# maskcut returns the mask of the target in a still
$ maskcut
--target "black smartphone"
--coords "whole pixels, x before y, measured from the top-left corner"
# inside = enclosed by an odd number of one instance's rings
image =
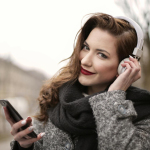
[[[9,114],[15,122],[17,122],[21,120],[23,120],[23,118],[21,116],[10,103],[8,100],[0,100],[0,104],[5,107],[6,107],[9,113]],[[37,138],[37,134],[33,131],[27,135],[31,138]],[[27,128],[28,126],[29,128],[29,124],[24,125],[22,128],[21,126],[21,130],[23,130]]]

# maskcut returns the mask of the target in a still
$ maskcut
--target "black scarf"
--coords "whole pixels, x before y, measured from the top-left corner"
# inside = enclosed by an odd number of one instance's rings
[[[89,98],[96,94],[85,97],[82,94],[83,88],[84,87],[79,84],[79,82],[74,83],[76,84],[67,83],[62,86],[59,90],[59,100],[60,102],[53,108],[49,109],[49,116],[53,124],[62,130],[72,135],[74,135],[78,137],[78,141],[76,145],[76,149],[74,150],[97,150],[97,145],[98,145],[96,128],[95,121],[91,107],[89,103]],[[126,99],[132,100],[134,102],[135,108],[138,114],[138,116],[134,122],[141,120],[146,116],[150,115],[150,93],[145,90],[142,90],[132,86],[128,88],[127,92]],[[107,91],[107,88],[105,91],[99,92],[101,93]]]

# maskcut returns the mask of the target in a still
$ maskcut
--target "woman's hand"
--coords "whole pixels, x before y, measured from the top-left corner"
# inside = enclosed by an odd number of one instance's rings
[[[3,107],[5,115],[6,120],[10,123],[11,127],[12,128],[11,133],[14,137],[14,140],[18,142],[19,143],[21,147],[26,148],[30,148],[28,147],[32,146],[33,143],[39,140],[43,137],[44,133],[40,133],[37,137],[38,138],[29,138],[27,134],[31,133],[34,129],[34,128],[31,123],[32,121],[31,117],[28,117],[27,119],[19,121],[20,122],[14,123],[14,122],[12,118],[10,116],[8,111],[6,107]],[[20,132],[20,128],[26,124],[28,124],[26,123],[30,124],[30,127],[29,127],[24,130],[21,130]]]
[[[115,81],[111,84],[108,90],[108,91],[121,90],[126,91],[130,85],[141,77],[141,68],[138,61],[134,58],[133,57],[129,57],[129,60],[131,61],[123,61],[125,62],[121,65],[124,67],[126,67],[126,69],[123,73],[119,75]]]

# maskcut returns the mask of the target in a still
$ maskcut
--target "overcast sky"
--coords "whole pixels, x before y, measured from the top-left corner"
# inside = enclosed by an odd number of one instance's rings
[[[11,60],[19,66],[25,69],[35,69],[40,71],[49,76],[53,75],[58,69],[65,64],[58,64],[61,60],[66,58],[70,56],[73,50],[73,45],[75,36],[81,26],[81,21],[84,15],[91,13],[97,12],[101,12],[110,14],[116,16],[124,15],[121,9],[115,4],[113,0],[50,0],[13,0],[0,0],[0,57],[7,58],[9,57]]]

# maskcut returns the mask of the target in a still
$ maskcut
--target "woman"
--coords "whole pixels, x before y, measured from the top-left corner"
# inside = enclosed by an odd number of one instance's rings
[[[18,132],[19,128],[28,122],[29,124],[32,120],[29,116],[27,119],[14,124],[4,107],[6,118],[12,127],[11,133],[14,137],[14,141],[10,143],[12,149],[43,150],[96,150],[105,149],[103,150],[116,149],[114,150],[134,149],[139,150],[150,149],[150,104],[148,100],[150,99],[150,92],[132,86],[130,85],[141,77],[141,68],[137,60],[131,56],[130,56],[129,61],[125,61],[121,66],[127,68],[120,76],[117,71],[119,63],[125,58],[132,54],[137,42],[137,36],[135,30],[128,22],[121,19],[117,19],[107,14],[98,13],[92,15],[86,22],[79,32],[73,53],[69,59],[69,63],[65,67],[61,69],[59,73],[47,82],[43,86],[39,96],[40,113],[36,117],[32,126],[22,131]],[[38,134],[38,138],[25,139],[24,136],[33,131],[34,130]]]

